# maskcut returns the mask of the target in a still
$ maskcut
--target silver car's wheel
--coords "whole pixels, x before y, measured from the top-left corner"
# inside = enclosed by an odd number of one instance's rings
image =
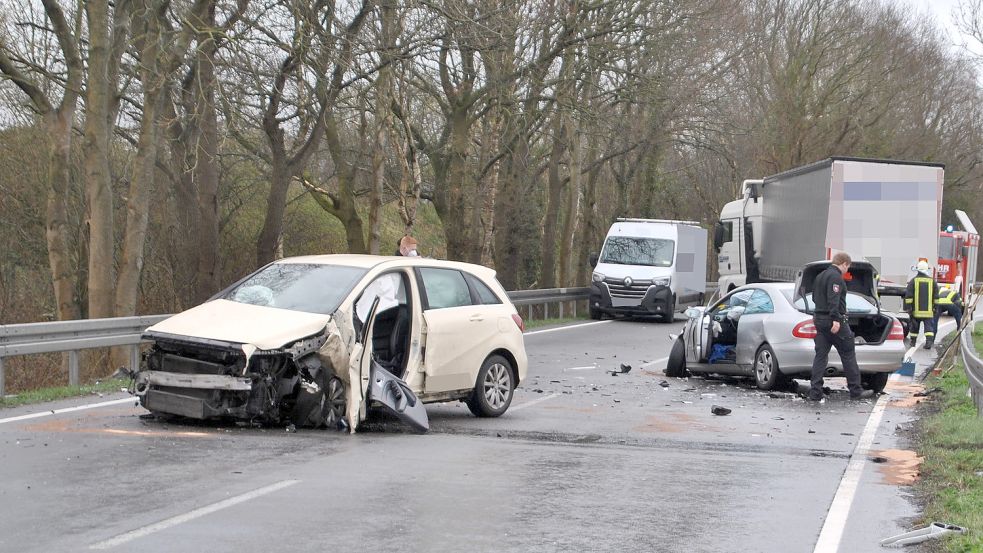
[[[497,417],[504,413],[508,408],[511,402],[515,388],[514,373],[510,363],[503,357],[496,354],[486,359],[478,373],[475,387],[467,401],[468,407],[476,416],[485,417]]]
[[[773,351],[769,345],[763,344],[758,350],[755,356],[754,367],[754,374],[757,386],[762,390],[771,390],[786,382],[786,377],[780,372],[778,362]]]

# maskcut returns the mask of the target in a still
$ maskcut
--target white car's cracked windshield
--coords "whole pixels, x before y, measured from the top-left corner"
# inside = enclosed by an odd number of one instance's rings
[[[664,267],[672,266],[674,247],[674,241],[666,239],[629,237],[618,236],[612,236],[606,241],[600,261],[602,263]]]
[[[249,277],[225,295],[224,299],[241,303],[320,314],[332,314],[356,283],[367,271],[363,268],[335,265],[288,263],[276,263],[266,267]]]

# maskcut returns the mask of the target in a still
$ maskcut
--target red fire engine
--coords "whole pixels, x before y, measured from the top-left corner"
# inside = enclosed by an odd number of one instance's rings
[[[938,265],[936,269],[936,278],[940,285],[947,285],[959,290],[964,302],[968,300],[967,295],[972,284],[975,280],[980,237],[976,229],[964,211],[954,210],[963,230],[955,230],[951,225],[944,231],[940,232],[939,239]]]

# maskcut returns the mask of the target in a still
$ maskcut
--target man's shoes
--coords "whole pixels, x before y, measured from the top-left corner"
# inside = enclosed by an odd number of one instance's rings
[[[934,346],[934,341],[933,339],[928,339],[923,347],[923,349],[929,350],[933,348]]]
[[[855,395],[851,394],[850,399],[853,400],[861,400],[873,398],[877,394],[872,390],[862,390],[860,393]]]
[[[806,400],[816,402],[820,402],[824,400],[826,396],[822,395],[817,396],[812,393],[809,393],[805,398]]]

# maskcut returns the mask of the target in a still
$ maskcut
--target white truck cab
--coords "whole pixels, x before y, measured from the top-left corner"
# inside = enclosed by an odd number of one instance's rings
[[[665,322],[673,322],[674,313],[689,306],[702,304],[706,283],[707,232],[695,222],[647,219],[618,219],[609,229],[600,254],[591,254],[591,263],[594,267],[588,308],[593,319],[600,319],[603,313],[614,314],[659,316]]]
[[[760,231],[762,215],[762,203],[754,188],[762,184],[763,180],[745,180],[742,185],[742,198],[727,203],[722,208],[719,222],[715,225],[713,241],[717,254],[719,281],[719,290],[723,294],[748,283],[748,273],[754,274],[756,266],[755,252],[760,251]]]

